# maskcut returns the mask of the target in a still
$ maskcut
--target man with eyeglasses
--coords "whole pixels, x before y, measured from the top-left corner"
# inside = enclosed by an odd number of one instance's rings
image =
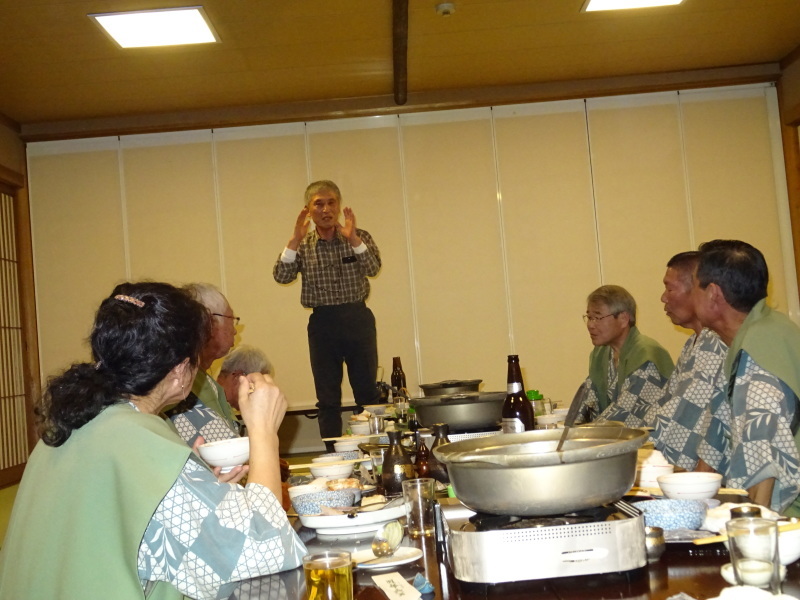
[[[595,349],[590,354],[589,376],[583,384],[581,406],[578,422],[601,421],[621,421],[628,427],[642,427],[647,409],[660,398],[674,365],[669,353],[656,341],[641,334],[636,326],[636,304],[629,292],[620,286],[604,285],[592,292],[587,298],[587,312],[583,317]]]
[[[715,331],[729,347],[723,374],[727,385],[724,397],[712,399],[711,411],[714,417],[698,450],[699,458],[723,475],[726,486],[747,489],[751,501],[791,517],[800,517],[800,420],[798,400],[800,396],[800,328],[785,315],[767,307],[768,270],[764,255],[750,244],[737,240],[714,240],[700,245],[700,256],[693,290],[697,314],[703,325]]]
[[[302,274],[301,305],[312,310],[307,329],[311,364],[316,390],[320,434],[322,438],[338,437],[342,433],[341,410],[341,388],[345,363],[356,403],[360,406],[377,403],[380,397],[376,381],[378,361],[375,317],[365,303],[370,291],[369,277],[375,277],[382,266],[379,249],[368,232],[357,228],[355,215],[349,207],[343,208],[344,224],[339,223],[341,199],[340,189],[333,181],[321,180],[308,185],[305,194],[306,204],[297,218],[292,236],[274,265],[273,276],[276,282],[287,285]],[[309,232],[310,220],[316,226]],[[332,442],[325,443],[332,451]]]
[[[677,254],[669,260],[663,281],[665,289],[661,298],[666,314],[675,325],[691,330],[692,334],[683,347],[675,368],[668,381],[664,396],[651,408],[645,418],[646,424],[655,428],[650,437],[656,447],[671,464],[687,470],[712,470],[703,462],[698,460],[698,446],[704,438],[711,419],[709,408],[712,399],[724,396],[727,380],[723,372],[723,365],[727,352],[727,346],[714,331],[703,327],[695,309],[693,296],[694,278],[699,258],[697,250]]]
[[[210,336],[203,349],[198,370],[192,386],[192,391],[185,400],[166,412],[179,434],[191,447],[201,438],[207,443],[239,436],[239,424],[227,399],[224,389],[211,376],[208,371],[214,361],[227,355],[233,345],[239,318],[235,316],[225,296],[213,285],[206,283],[195,283],[185,286],[186,290],[209,311],[211,322]]]

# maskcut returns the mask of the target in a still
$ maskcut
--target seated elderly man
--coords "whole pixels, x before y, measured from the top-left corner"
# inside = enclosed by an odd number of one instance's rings
[[[620,286],[605,285],[592,292],[587,298],[587,312],[584,317],[594,348],[590,356],[589,376],[583,385],[583,396],[577,422],[600,421],[620,421],[629,427],[643,427],[647,409],[662,396],[665,385],[673,369],[673,362],[667,351],[654,340],[641,334],[636,326],[636,304],[629,292]]]
[[[724,475],[727,487],[746,488],[752,501],[790,516],[800,516],[800,456],[797,430],[800,387],[800,330],[789,318],[767,307],[768,268],[762,253],[750,244],[735,240],[715,240],[701,245],[694,290],[696,312],[702,324],[718,333],[729,349],[724,365],[724,377],[728,383],[726,396],[711,400],[713,418],[698,452],[700,460]]]
[[[170,418],[178,434],[192,447],[201,436],[207,443],[239,436],[239,424],[228,401],[224,390],[211,376],[207,371],[214,361],[225,356],[233,345],[236,332],[235,325],[238,321],[224,295],[212,284],[196,283],[185,287],[193,298],[205,307],[210,315],[211,323],[210,335],[202,351],[199,368],[193,383],[191,392],[184,401],[164,413]]]
[[[235,348],[224,360],[216,380],[223,388],[227,401],[234,409],[238,410],[238,386],[239,376],[251,373],[259,373],[272,376],[273,367],[266,355],[258,348],[244,344]]]
[[[665,290],[661,298],[667,315],[675,325],[692,330],[692,334],[683,347],[675,368],[668,381],[665,394],[648,412],[645,418],[646,424],[655,427],[651,437],[657,450],[661,451],[670,463],[687,470],[695,470],[698,465],[697,447],[703,438],[709,423],[708,408],[712,397],[724,396],[727,380],[723,373],[723,364],[728,348],[715,332],[702,326],[695,310],[693,296],[694,276],[699,258],[697,251],[679,253],[669,260],[663,281]]]

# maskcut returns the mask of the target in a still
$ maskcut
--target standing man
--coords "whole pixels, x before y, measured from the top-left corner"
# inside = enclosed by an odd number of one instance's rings
[[[322,438],[341,436],[341,387],[343,376],[343,363],[347,363],[348,375],[356,403],[360,406],[377,402],[379,397],[376,380],[378,362],[375,317],[365,303],[370,291],[368,277],[375,277],[381,266],[380,252],[368,231],[356,228],[356,216],[348,206],[343,209],[344,225],[339,222],[341,195],[337,184],[323,179],[308,185],[305,194],[306,205],[297,218],[292,236],[274,266],[273,275],[277,283],[287,284],[296,279],[298,273],[302,274],[301,305],[313,310],[307,327],[311,363],[319,409],[319,429]],[[309,220],[316,226],[309,232]],[[326,443],[330,451],[333,443]]]
[[[233,345],[236,332],[235,326],[239,320],[234,314],[226,298],[215,286],[205,283],[193,283],[185,287],[195,300],[205,306],[210,315],[211,329],[209,337],[202,351],[199,367],[192,386],[192,390],[185,400],[166,412],[179,434],[191,447],[201,435],[207,443],[239,436],[239,424],[228,401],[224,390],[207,371],[214,361],[227,355]]]
[[[651,437],[657,450],[661,451],[670,463],[687,470],[695,470],[698,465],[697,446],[704,437],[708,424],[708,408],[712,397],[724,397],[727,380],[723,373],[723,364],[728,348],[715,332],[703,327],[695,311],[693,295],[694,277],[699,259],[699,251],[678,253],[669,260],[663,281],[665,290],[661,297],[665,312],[673,324],[693,331],[682,350],[674,370],[667,383],[665,395],[650,410],[645,419],[647,426],[655,426]]]
[[[736,240],[715,240],[701,245],[694,290],[696,311],[702,324],[718,333],[729,349],[724,365],[724,377],[728,383],[725,397],[719,401],[712,399],[713,420],[698,450],[699,458],[723,474],[726,486],[747,489],[751,501],[790,516],[800,516],[800,456],[797,437],[798,399],[800,392],[800,329],[787,317],[766,306],[768,268],[762,253],[749,244]]]

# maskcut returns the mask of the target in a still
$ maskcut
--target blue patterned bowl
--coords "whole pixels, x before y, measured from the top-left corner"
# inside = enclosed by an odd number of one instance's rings
[[[645,525],[649,527],[659,527],[665,530],[684,529],[698,530],[704,521],[707,505],[703,500],[665,499],[663,500],[652,500],[635,503],[635,507],[644,513]]]
[[[324,490],[326,491],[314,492],[297,496],[291,499],[291,503],[298,515],[316,515],[321,514],[321,507],[324,506],[338,508],[344,508],[353,507],[355,495],[352,491],[341,490],[335,491]]]

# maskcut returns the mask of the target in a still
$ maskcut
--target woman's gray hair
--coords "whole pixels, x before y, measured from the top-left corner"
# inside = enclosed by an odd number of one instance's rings
[[[202,304],[211,313],[224,313],[229,305],[225,297],[216,286],[208,283],[190,283],[183,288],[192,296],[194,300]]]
[[[633,297],[625,288],[615,285],[604,285],[593,291],[587,298],[587,305],[597,303],[606,305],[611,313],[616,315],[624,312],[628,314],[630,318],[629,322],[631,327],[636,324],[636,303]]]
[[[273,366],[265,354],[257,348],[246,345],[240,345],[233,350],[225,359],[221,367],[221,372],[231,373],[235,372],[252,373],[256,372],[268,375],[271,375],[273,371]]]
[[[313,196],[323,191],[327,191],[333,193],[339,203],[341,203],[342,198],[341,193],[337,185],[333,181],[327,180],[320,180],[312,183],[306,188],[305,195],[305,205],[308,207]]]

